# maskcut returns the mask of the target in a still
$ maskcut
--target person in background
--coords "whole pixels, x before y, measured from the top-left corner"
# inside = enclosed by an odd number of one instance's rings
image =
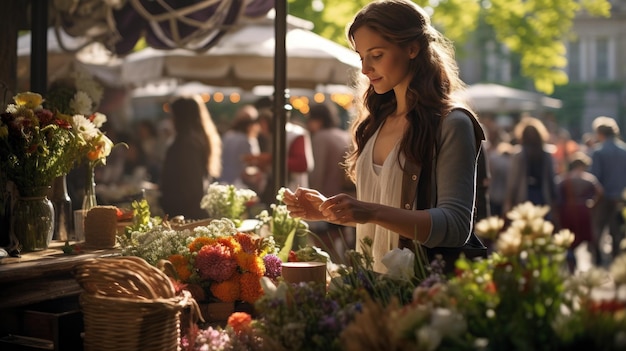
[[[354,193],[354,185],[346,176],[343,165],[350,146],[350,134],[345,130],[339,128],[340,122],[338,111],[334,104],[326,103],[311,105],[306,121],[306,126],[311,135],[312,148],[315,167],[309,174],[309,186],[327,197],[333,196],[343,192]],[[319,240],[316,244],[329,252],[334,262],[341,262],[345,250],[354,248],[353,232],[350,227],[329,223],[324,221],[310,222],[310,230],[317,234]]]
[[[508,175],[505,200],[503,210],[505,214],[517,205],[528,201],[537,206],[546,205],[552,210],[545,217],[550,220],[554,219],[553,211],[556,198],[555,171],[553,157],[547,146],[549,134],[543,122],[535,117],[525,116],[520,119],[514,130],[514,136],[518,143],[516,152],[511,156],[511,166]]]
[[[141,162],[145,168],[146,172],[146,179],[154,183],[158,183],[158,178],[161,172],[160,168],[163,163],[163,156],[158,154],[159,150],[157,146],[159,142],[158,137],[158,132],[154,121],[146,119],[137,122],[135,126],[135,132],[134,134],[137,139],[137,146],[141,149],[140,153],[142,156]]]
[[[496,145],[491,147],[488,154],[491,177],[489,187],[489,192],[491,215],[504,218],[505,214],[503,209],[505,198],[507,180],[509,176],[511,157],[513,150],[513,146],[507,141],[501,141]]]
[[[619,126],[613,118],[605,116],[598,116],[592,123],[592,129],[594,130],[597,144],[592,148],[590,173],[596,176],[598,180],[603,187],[605,196],[600,201],[594,210],[594,227],[593,254],[596,264],[603,264],[602,255],[600,248],[601,239],[606,229],[612,240],[612,250],[611,255],[614,259],[624,248],[620,246],[624,237],[624,219],[622,215],[622,210],[624,206],[626,185],[626,144],[619,138],[620,132]]]
[[[577,265],[576,258],[574,251],[582,242],[591,243],[593,238],[592,213],[592,208],[596,206],[603,193],[603,189],[597,178],[587,170],[591,162],[590,158],[581,151],[572,154],[569,159],[568,170],[557,177],[558,200],[556,204],[557,226],[560,228],[568,229],[575,234],[575,239],[568,251],[567,256],[567,262],[571,273],[575,272]]]
[[[221,138],[204,102],[199,95],[176,97],[170,104],[176,134],[173,142],[167,150],[162,170],[159,189],[161,193],[160,204],[164,214],[170,217],[181,215],[188,219],[203,219],[211,216],[200,205],[201,200],[207,190],[210,183],[218,179],[221,173],[221,157],[222,149]]]
[[[324,220],[335,224],[356,226],[357,249],[362,250],[363,239],[368,238],[373,242],[371,249],[374,270],[383,273],[388,270],[381,259],[390,251],[398,247],[414,248],[416,242],[425,248],[428,255],[444,251],[460,253],[476,247],[484,258],[486,249],[473,233],[477,160],[484,134],[473,112],[454,97],[465,87],[459,76],[452,43],[432,26],[428,12],[409,0],[383,0],[369,3],[357,13],[347,31],[348,41],[361,58],[363,91],[362,105],[351,127],[353,144],[346,160],[347,172],[356,185],[356,197],[343,193],[328,198],[315,189],[300,187],[295,192],[285,191],[285,203],[292,216],[310,220]],[[452,270],[457,256],[443,258]]]
[[[295,190],[300,185],[305,186],[309,186],[309,172],[314,169],[314,160],[311,143],[310,133],[301,125],[291,122],[288,115],[287,121],[285,126],[286,136],[285,144],[287,153],[286,158],[287,177],[285,187]],[[268,185],[271,181],[272,158],[274,154],[273,147],[273,131],[274,115],[271,109],[272,104],[272,100],[268,98],[262,98],[255,103],[255,107],[259,110],[261,127],[261,132],[259,136],[262,153],[253,160],[248,161],[260,166],[264,169],[268,170]],[[269,194],[264,198],[271,203],[275,202],[276,194]],[[269,191],[273,192],[272,187],[267,187]]]
[[[225,132],[222,136],[223,151],[222,156],[222,174],[219,181],[226,184],[231,184],[239,188],[249,188],[258,193],[264,187],[265,180],[259,168],[248,163],[252,156],[257,156],[261,153],[258,138],[260,131],[260,126],[257,109],[252,105],[244,105],[237,112],[230,129]]]

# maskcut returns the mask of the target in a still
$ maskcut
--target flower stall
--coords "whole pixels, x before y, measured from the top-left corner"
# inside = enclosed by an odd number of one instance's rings
[[[254,303],[255,315],[233,314],[226,325],[197,328],[182,337],[183,350],[552,350],[622,350],[626,348],[626,255],[619,256],[608,269],[598,268],[573,275],[566,269],[565,254],[575,235],[565,229],[555,233],[552,224],[544,218],[548,208],[524,203],[507,214],[508,224],[492,217],[477,225],[478,234],[490,235],[494,242],[494,252],[486,259],[469,260],[462,257],[456,262],[424,262],[420,254],[411,256],[401,250],[394,250],[385,257],[389,270],[387,274],[374,273],[366,241],[359,252],[351,252],[348,265],[335,266],[326,290],[321,290],[311,283],[288,284],[281,279],[261,278],[264,294]],[[447,276],[443,273],[445,264],[455,264],[455,274]],[[419,278],[416,269],[427,271],[426,276]]]

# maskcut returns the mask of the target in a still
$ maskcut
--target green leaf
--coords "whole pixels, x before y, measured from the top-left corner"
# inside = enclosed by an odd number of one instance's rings
[[[288,260],[289,254],[292,248],[297,228],[298,227],[294,227],[289,233],[285,241],[284,245],[278,254],[278,256],[281,260],[283,262],[287,262]]]

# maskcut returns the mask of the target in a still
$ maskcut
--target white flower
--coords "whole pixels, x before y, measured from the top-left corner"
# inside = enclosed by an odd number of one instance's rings
[[[107,122],[107,116],[99,112],[95,112],[94,115],[92,122],[96,128],[101,128],[103,124]]]
[[[92,139],[97,137],[100,133],[99,131],[91,121],[80,114],[77,114],[72,117],[73,126],[80,134],[83,138],[88,141]]]
[[[544,218],[550,209],[548,205],[544,206],[535,205],[528,201],[514,207],[507,215],[508,218],[514,221],[517,220],[527,221],[531,221],[537,218]]]
[[[97,81],[93,79],[92,75],[88,72],[83,70],[79,70],[74,72],[74,78],[77,90],[85,93],[89,96],[93,103],[92,107],[99,105],[103,95],[104,90],[102,86]]]
[[[423,326],[416,331],[415,335],[417,342],[417,350],[424,350],[433,351],[438,348],[443,338],[441,334],[437,329],[430,326]]]
[[[495,239],[504,226],[505,223],[503,219],[498,216],[491,216],[480,221],[474,226],[476,234],[482,237],[487,238],[492,240]]]
[[[260,284],[263,289],[265,295],[272,299],[277,298],[283,301],[286,301],[286,297],[288,288],[287,284],[282,280],[278,285],[278,286],[274,284],[270,278],[264,276],[260,278]]]
[[[415,268],[415,254],[410,250],[406,248],[403,249],[395,248],[389,252],[382,258],[381,262],[387,267],[387,275],[391,277],[404,280],[411,280],[415,275],[414,266]]]
[[[568,229],[563,229],[557,233],[553,236],[553,243],[558,246],[563,248],[568,249],[574,241],[575,237],[574,233],[572,232]]]
[[[209,188],[201,200],[200,207],[206,210],[211,217],[216,219],[225,218],[233,220],[239,220],[245,211],[247,202],[255,198],[258,195],[253,191],[249,189],[238,189],[233,185],[220,184],[216,182],[209,186]]]
[[[612,277],[616,285],[621,285],[626,284],[626,254],[621,254],[613,260],[609,270]]]
[[[15,104],[8,104],[6,108],[6,112],[12,114],[16,114],[18,110],[18,106]]]
[[[509,227],[505,232],[500,235],[496,243],[496,247],[498,252],[505,256],[512,256],[516,255],[520,252],[522,241],[522,235],[519,230],[513,227]]]
[[[91,98],[88,94],[83,91],[79,91],[75,93],[74,97],[70,100],[69,105],[72,111],[77,114],[88,115],[93,114],[93,102]]]
[[[455,337],[460,335],[466,331],[467,325],[463,315],[451,310],[447,308],[435,308],[432,313],[431,320],[431,326],[432,326],[441,332],[442,335]]]

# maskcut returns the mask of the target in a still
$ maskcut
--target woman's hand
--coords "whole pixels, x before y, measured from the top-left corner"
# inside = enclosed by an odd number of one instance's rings
[[[316,190],[305,188],[298,188],[295,193],[286,188],[284,195],[283,202],[286,204],[291,216],[301,218],[305,220],[317,221],[321,220],[336,224],[345,225],[353,225],[356,223],[365,223],[371,220],[375,212],[372,204],[359,201],[352,197],[346,194],[340,194],[327,198]]]
[[[326,221],[336,224],[345,225],[354,225],[357,223],[367,223],[373,221],[376,213],[376,204],[360,201],[349,195],[341,193],[327,199],[319,205],[319,209]]]
[[[326,200],[326,197],[317,191],[312,189],[299,187],[294,193],[289,189],[285,189],[283,197],[283,201],[285,204],[292,217],[296,217],[311,221],[326,220],[326,219],[319,209],[320,205]]]

